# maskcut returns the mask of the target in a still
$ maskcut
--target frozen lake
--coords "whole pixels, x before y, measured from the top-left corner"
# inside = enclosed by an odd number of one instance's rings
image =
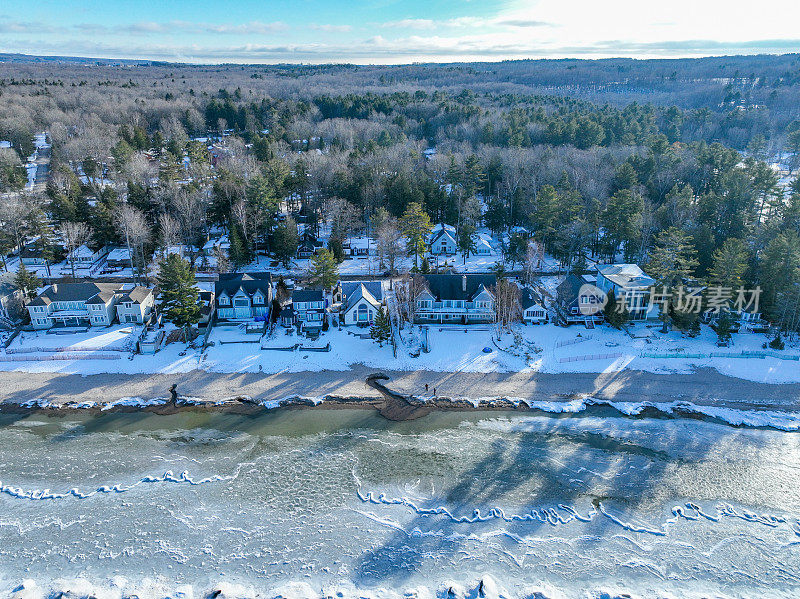
[[[71,590],[70,596],[204,597],[220,587],[226,596],[393,596],[446,597],[449,586],[456,597],[472,592],[483,577],[490,597],[496,587],[508,597],[578,597],[608,595],[687,597],[797,597],[800,590],[800,433],[730,427],[691,420],[663,420],[592,416],[532,416],[491,413],[436,413],[414,422],[388,423],[369,410],[283,410],[254,417],[219,413],[66,415],[0,415],[0,595],[37,596]]]

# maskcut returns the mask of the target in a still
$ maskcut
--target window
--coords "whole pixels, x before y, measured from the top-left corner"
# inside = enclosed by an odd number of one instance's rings
[[[219,304],[222,305],[229,305],[229,298],[226,296],[223,295],[219,297]]]
[[[234,301],[234,306],[237,307],[248,307],[249,305],[249,300],[246,298],[235,298]]]

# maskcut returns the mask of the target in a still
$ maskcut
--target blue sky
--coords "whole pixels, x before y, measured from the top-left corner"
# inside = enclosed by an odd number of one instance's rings
[[[401,63],[428,61],[487,60],[548,57],[670,57],[749,53],[800,52],[800,2],[796,0],[763,0],[757,3],[734,0],[673,0],[656,3],[645,0],[329,0],[193,0],[41,0],[29,3],[0,1],[0,52],[171,60],[191,62],[308,62]]]

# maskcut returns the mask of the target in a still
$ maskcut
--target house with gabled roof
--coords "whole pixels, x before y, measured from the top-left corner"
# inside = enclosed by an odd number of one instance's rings
[[[153,289],[139,285],[124,285],[120,290],[120,296],[116,304],[117,317],[120,323],[131,323],[142,324],[148,321],[154,308],[155,300],[155,296]]]
[[[383,296],[382,285],[380,281],[365,281],[361,282],[341,282],[342,296],[342,305],[340,309],[340,321],[346,325],[368,325],[372,324],[383,303]]]
[[[425,285],[415,298],[416,309],[414,316],[414,323],[465,324],[492,323],[495,316],[495,298],[493,290],[496,285],[496,277],[492,275],[466,274],[443,274],[439,275],[422,275]]]
[[[526,287],[522,289],[520,296],[520,305],[522,312],[522,319],[525,324],[538,324],[546,322],[548,318],[547,311],[544,301],[541,295],[532,289]]]
[[[655,306],[649,307],[650,289],[656,285],[655,279],[646,274],[637,264],[615,264],[598,266],[596,286],[607,294],[612,290],[617,301],[624,302],[630,314],[630,320],[644,320],[657,318],[660,310]]]
[[[34,329],[48,329],[56,325],[69,326],[109,326],[116,318],[116,305],[123,294],[118,283],[104,283],[83,282],[79,283],[61,283],[49,285],[34,299],[27,306]]]
[[[323,325],[327,308],[323,290],[321,289],[304,288],[292,290],[292,308],[295,324],[302,330],[321,329]]]
[[[577,275],[570,272],[556,289],[556,299],[552,305],[555,310],[559,324],[564,325],[579,323],[584,323],[587,327],[602,323],[603,319],[602,309],[606,301],[606,294],[595,285],[597,279],[590,275]]]
[[[91,243],[89,244],[82,244],[67,254],[67,260],[73,262],[77,265],[86,266],[93,264],[105,256],[109,253],[109,249],[106,245],[97,243]]]
[[[264,320],[268,318],[273,295],[271,274],[267,272],[255,272],[251,273],[221,273],[218,280],[215,284],[215,307],[218,320]]]
[[[431,232],[428,243],[430,249],[430,253],[434,255],[454,255],[457,250],[456,232],[455,227],[441,223],[435,226]]]

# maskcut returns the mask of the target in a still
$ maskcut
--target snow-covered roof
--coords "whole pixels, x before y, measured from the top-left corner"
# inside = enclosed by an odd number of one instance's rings
[[[613,265],[598,266],[598,273],[616,285],[623,289],[644,288],[648,288],[655,285],[655,280],[649,276],[636,264],[615,264]]]
[[[128,248],[113,248],[107,256],[107,261],[114,261],[131,260],[130,252]]]

